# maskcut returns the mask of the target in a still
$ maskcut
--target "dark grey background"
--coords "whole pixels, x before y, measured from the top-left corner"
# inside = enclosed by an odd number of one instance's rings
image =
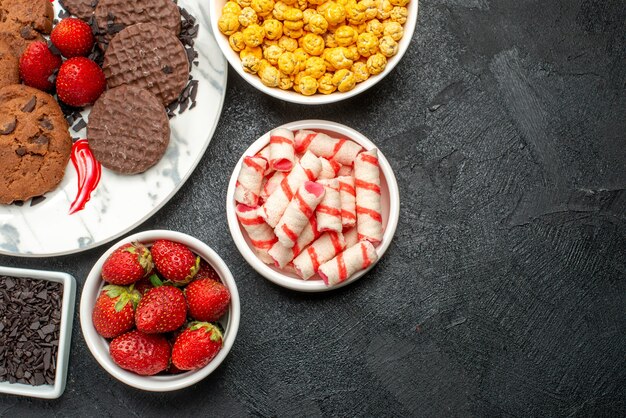
[[[0,395],[0,416],[44,415],[85,416],[209,415],[226,416],[625,416],[626,375],[626,138],[626,44],[626,3],[622,0],[422,0],[418,27],[409,51],[397,68],[371,91],[339,104],[313,108],[283,103],[260,94],[231,72],[223,115],[207,153],[185,186],[164,208],[137,230],[164,228],[189,233],[208,243],[223,256],[238,282],[243,306],[239,337],[225,363],[210,377],[190,389],[168,394],[145,393],[120,384],[99,367],[87,349],[75,319],[68,386],[62,399],[50,402]],[[368,276],[346,288],[324,295],[297,294],[274,286],[255,273],[238,253],[228,232],[225,214],[226,183],[236,161],[254,139],[279,124],[308,117],[339,121],[360,131],[377,143],[395,169],[401,192],[401,216],[397,234],[386,256]],[[104,247],[79,255],[38,260],[0,257],[1,265],[63,270],[73,274],[81,284]]]

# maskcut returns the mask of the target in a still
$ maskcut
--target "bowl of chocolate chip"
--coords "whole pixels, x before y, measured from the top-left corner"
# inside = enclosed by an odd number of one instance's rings
[[[55,399],[60,397],[64,391],[66,384],[76,288],[75,279],[67,273],[0,267],[0,393],[27,396],[46,399]]]

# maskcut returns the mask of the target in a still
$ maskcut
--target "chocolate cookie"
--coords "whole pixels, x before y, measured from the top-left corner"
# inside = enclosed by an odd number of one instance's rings
[[[86,21],[90,19],[94,14],[96,7],[98,3],[98,0],[59,0],[59,2],[63,8],[71,14],[81,19]]]
[[[123,174],[135,174],[143,172],[157,163],[163,156],[169,143],[170,135],[169,119],[159,99],[147,90],[133,86],[124,85],[107,91],[97,100],[89,116],[88,131],[89,145],[95,157],[104,167]]]
[[[157,25],[150,23],[142,23],[127,27],[115,36],[111,42],[105,54],[103,69],[109,88],[127,84],[147,89],[158,97],[165,106],[177,99],[187,83],[189,78],[189,64],[184,47],[177,37],[167,30]]]
[[[15,56],[19,59],[30,43],[37,41],[46,41],[41,34],[35,30],[29,27],[24,27],[21,33],[5,32],[0,32],[0,39],[10,45],[12,49]]]
[[[8,204],[41,195],[57,187],[63,178],[69,160],[72,144],[67,123],[59,106],[52,96],[33,88],[22,85],[11,85],[0,89],[0,204]]]
[[[19,84],[19,60],[14,54],[12,49],[9,44],[0,39],[0,88],[13,84]]]
[[[0,0],[0,32],[13,32],[18,33],[28,27],[40,32],[47,34],[51,32],[53,24],[54,13],[52,3],[48,0]]]
[[[95,11],[96,22],[102,33],[101,42],[108,44],[114,36],[116,34],[126,27],[140,23],[153,23],[169,30],[177,36],[181,30],[181,16],[177,5],[171,0],[137,0],[133,1],[123,0],[100,0]]]

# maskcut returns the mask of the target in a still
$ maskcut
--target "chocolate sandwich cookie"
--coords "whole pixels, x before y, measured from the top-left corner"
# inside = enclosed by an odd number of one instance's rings
[[[14,54],[12,49],[9,44],[0,39],[0,88],[13,84],[19,84],[19,60]]]
[[[95,11],[96,22],[100,30],[101,34],[99,42],[106,44],[110,43],[111,39],[119,32],[126,27],[140,23],[153,23],[171,31],[173,34],[178,35],[181,30],[181,16],[177,5],[171,0],[137,0],[133,1],[123,0],[100,0]]]
[[[19,33],[9,32],[0,32],[0,39],[10,46],[15,56],[19,59],[30,43],[37,41],[45,41],[44,37],[37,31],[29,27],[24,27]]]
[[[159,99],[147,90],[134,86],[124,85],[106,91],[96,102],[89,117],[88,130],[89,145],[95,157],[104,167],[123,174],[135,174],[143,172],[157,163],[163,156],[169,143],[170,135],[169,119]]]
[[[0,32],[11,32],[20,33],[25,27],[29,27],[39,32],[47,34],[51,32],[53,24],[54,13],[52,3],[48,0],[0,0]]]
[[[64,9],[71,14],[81,19],[86,21],[90,19],[94,14],[97,5],[99,1],[97,0],[59,0],[59,2]]]
[[[127,27],[115,36],[111,42],[105,54],[103,69],[109,88],[127,84],[147,89],[158,97],[165,106],[177,99],[187,83],[189,78],[189,64],[184,47],[177,37],[169,31],[155,24],[149,23],[142,23]]]
[[[72,144],[68,129],[68,125],[58,104],[53,97],[39,90],[23,85],[11,85],[0,89],[0,204],[9,204],[15,201],[22,201],[45,193],[56,188],[63,178],[69,160]]]

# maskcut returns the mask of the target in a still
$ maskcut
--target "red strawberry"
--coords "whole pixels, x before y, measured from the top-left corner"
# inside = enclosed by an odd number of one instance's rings
[[[200,258],[194,255],[189,248],[182,244],[167,240],[157,240],[153,245],[151,249],[152,256],[156,267],[164,278],[180,284],[186,284],[195,276],[199,268]]]
[[[68,58],[79,56],[84,56],[90,53],[94,44],[94,37],[90,26],[81,20],[76,18],[67,18],[60,21],[52,31],[50,38],[55,47],[60,51],[62,55]]]
[[[177,337],[172,349],[172,364],[180,370],[191,370],[201,368],[205,366],[217,355],[223,344],[222,332],[214,325],[206,322],[194,322]]]
[[[111,357],[115,363],[124,369],[137,373],[137,374],[147,376],[156,374],[167,369],[169,365],[171,349],[170,344],[164,336],[160,335],[150,335],[134,330],[115,338],[110,344],[109,348]]]
[[[84,57],[75,57],[69,59],[62,64],[57,77],[56,84],[58,98],[67,105],[77,107],[85,106],[94,103],[104,91],[106,84],[105,76],[101,68],[93,61]]]
[[[55,84],[50,80],[54,72],[58,70],[61,65],[61,57],[52,53],[48,47],[47,43],[42,41],[37,41],[30,44],[26,49],[20,58],[19,67],[20,76],[26,85],[45,91],[51,90]]]
[[[190,316],[194,319],[199,321],[212,322],[217,320],[225,313],[228,308],[230,300],[230,295],[229,291],[222,283],[209,279],[203,279],[201,280],[195,280],[186,287],[184,292],[187,300]]]
[[[199,269],[197,273],[194,277],[194,280],[209,279],[214,280],[219,282],[220,280],[219,276],[213,267],[203,260],[201,259]]]
[[[92,318],[93,323],[96,330],[100,335],[106,338],[114,338],[131,329],[134,325],[134,319],[135,309],[141,297],[140,293],[136,290],[127,287],[112,285],[108,285],[104,287],[97,300],[93,311]]]
[[[134,243],[130,244],[126,244],[114,251],[106,260],[102,268],[102,278],[109,283],[120,285],[129,285],[143,278],[152,271],[153,267],[152,258],[150,252],[146,247],[139,243]]]
[[[182,326],[186,319],[187,312],[187,308],[184,295],[182,291],[175,287],[166,285],[148,290],[140,301],[135,313],[135,322],[138,330],[147,333],[161,333],[173,331]]]

